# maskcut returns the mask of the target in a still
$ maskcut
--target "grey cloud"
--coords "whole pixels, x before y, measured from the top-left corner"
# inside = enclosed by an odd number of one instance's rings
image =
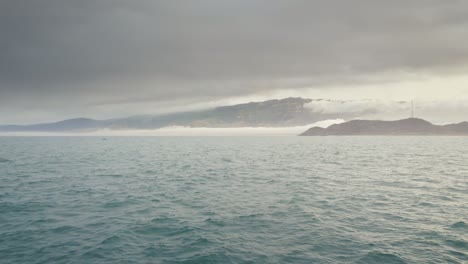
[[[197,1],[107,0],[94,1],[40,0],[36,1],[8,0],[0,2],[0,105],[19,104],[34,100],[36,109],[55,104],[57,109],[70,104],[77,108],[102,102],[115,102],[135,100],[169,101],[184,98],[216,98],[251,94],[256,92],[294,86],[294,79],[301,79],[304,85],[328,84],[330,80],[344,80],[349,76],[396,70],[408,71],[454,69],[468,63],[468,2],[461,0],[445,1],[435,0],[391,1],[367,0],[345,1],[282,1],[248,0],[230,1],[208,0]],[[65,98],[74,98],[73,103]]]

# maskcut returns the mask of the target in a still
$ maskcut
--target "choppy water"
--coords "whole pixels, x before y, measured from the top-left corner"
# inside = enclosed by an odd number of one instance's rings
[[[0,137],[0,263],[468,263],[468,138],[456,137],[214,137],[145,137],[111,138],[105,141],[95,137],[16,138]]]

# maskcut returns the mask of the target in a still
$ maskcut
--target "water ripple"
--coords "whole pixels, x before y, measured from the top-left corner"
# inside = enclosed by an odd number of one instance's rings
[[[468,141],[459,137],[333,137],[321,138],[289,137],[245,137],[135,138],[129,137],[113,138],[111,143],[95,138],[0,138],[0,263],[468,263],[467,215],[468,209]]]

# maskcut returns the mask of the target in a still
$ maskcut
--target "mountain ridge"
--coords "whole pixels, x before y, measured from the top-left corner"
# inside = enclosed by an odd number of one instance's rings
[[[321,111],[315,111],[307,107],[307,104],[316,101],[335,101],[326,99],[312,99],[297,97],[288,97],[290,98],[268,100],[259,102],[252,102],[228,106],[221,106],[211,109],[197,111],[172,113],[156,115],[135,116],[102,120],[86,118],[77,118],[64,120],[56,122],[25,125],[0,125],[0,132],[66,132],[70,131],[77,132],[84,132],[102,129],[120,130],[131,129],[156,129],[169,126],[204,127],[215,128],[254,127],[281,127],[302,126],[324,120],[341,118],[346,119],[354,118],[362,114],[362,111],[347,113],[328,113]]]

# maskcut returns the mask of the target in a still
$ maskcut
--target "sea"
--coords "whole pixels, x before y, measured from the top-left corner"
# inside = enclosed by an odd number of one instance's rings
[[[0,263],[468,263],[468,137],[366,136],[344,137],[248,136],[238,137],[221,136],[217,137],[66,137],[0,137]]]

